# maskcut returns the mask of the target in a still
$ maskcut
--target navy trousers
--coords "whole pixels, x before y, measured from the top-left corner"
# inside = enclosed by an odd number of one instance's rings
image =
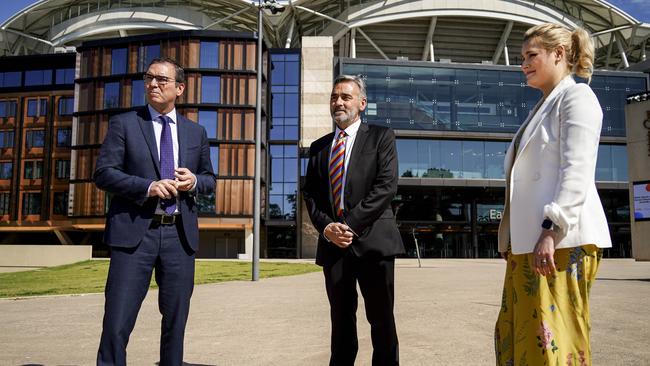
[[[394,366],[399,364],[398,340],[394,318],[394,257],[374,258],[359,258],[349,249],[346,254],[333,263],[326,265],[323,269],[327,293],[330,305],[331,327],[331,351],[330,366],[353,366],[358,350],[356,315],[358,299],[357,288],[357,281],[364,299],[367,320],[370,324],[373,349],[372,366]]]
[[[180,366],[183,362],[183,354],[184,336],[193,288],[195,265],[195,254],[186,242],[181,223],[177,221],[176,225],[162,225],[153,223],[138,246],[134,248],[126,248],[112,247],[110,264],[105,293],[105,312],[103,320],[103,328],[97,358],[97,365],[126,365],[126,350],[130,335],[133,329],[142,303],[147,293],[154,268],[156,282],[159,287],[158,305],[162,316],[160,350],[160,366]]]

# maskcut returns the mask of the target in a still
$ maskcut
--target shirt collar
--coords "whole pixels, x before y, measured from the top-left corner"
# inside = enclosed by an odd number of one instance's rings
[[[151,105],[147,105],[152,121],[156,121],[156,120],[161,114],[152,107]],[[178,122],[177,121],[177,116],[175,108],[174,107],[171,111],[166,114],[172,121],[174,123]]]
[[[356,135],[360,127],[361,121],[362,120],[358,119],[356,121],[349,126],[344,130],[346,134],[346,135],[352,137]],[[337,125],[336,127],[335,136],[338,136],[341,130]]]

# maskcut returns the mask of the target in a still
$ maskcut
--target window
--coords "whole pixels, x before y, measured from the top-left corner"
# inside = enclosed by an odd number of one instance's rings
[[[298,140],[299,130],[299,95],[300,55],[296,53],[288,54],[284,53],[271,54],[271,99],[272,103],[271,114],[271,124],[269,130],[269,139],[274,140]]]
[[[201,103],[220,103],[220,76],[201,76]]]
[[[201,42],[200,49],[200,68],[219,68],[219,42]]]
[[[10,193],[2,192],[4,193],[0,193],[0,215],[7,215],[9,214],[10,206]]]
[[[213,169],[214,174],[218,176],[219,166],[219,147],[217,146],[211,146],[210,149],[210,158]]]
[[[139,60],[138,71],[143,72],[147,70],[147,67],[153,59],[160,57],[160,45],[156,44],[157,45],[151,45],[141,46],[139,52]]]
[[[30,70],[25,72],[25,86],[44,85],[48,85],[52,83],[52,69],[46,70]]]
[[[61,84],[74,84],[75,73],[75,69],[73,68],[68,68],[64,69],[56,69],[55,76],[55,83],[60,85]]]
[[[296,200],[298,176],[297,145],[270,145],[271,165],[271,185],[269,189],[269,217],[277,219],[291,220],[295,219],[297,201]]]
[[[105,83],[104,88],[104,109],[114,108],[118,108],[120,105],[119,101],[120,101],[120,82],[113,82],[109,83]]]
[[[0,87],[17,87],[21,86],[22,80],[22,73],[18,71],[14,71],[16,72],[8,72],[0,73]]]
[[[35,117],[46,116],[47,112],[47,99],[29,99],[27,105],[27,117]]]
[[[24,161],[24,179],[41,179],[43,172],[43,161],[39,160],[40,161]]]
[[[131,107],[146,105],[145,101],[144,80],[132,80],[131,99]]]
[[[0,162],[0,179],[10,179],[12,178],[12,174],[13,164],[12,162]]]
[[[55,192],[53,196],[53,214],[58,215],[67,215],[68,207],[68,192]]]
[[[59,147],[67,147],[71,146],[71,139],[72,135],[71,130],[70,128],[59,128],[57,131],[57,139],[56,146]]]
[[[15,137],[14,131],[0,131],[0,148],[13,148],[14,146],[14,135]]]
[[[217,139],[217,112],[213,111],[199,110],[198,119],[199,124],[205,128],[207,133],[207,137],[210,139]]]
[[[70,160],[56,160],[55,167],[55,175],[57,179],[69,179],[70,175]]]
[[[16,101],[12,100],[7,100],[3,101],[0,101],[0,118],[11,117],[15,117],[16,115]]]
[[[27,130],[25,136],[25,145],[28,150],[35,147],[44,147],[44,136],[45,132],[41,129],[36,130]]]
[[[36,215],[40,214],[41,210],[41,197],[42,197],[41,193],[23,193],[23,203],[22,212],[23,216],[30,215]]]
[[[58,114],[59,116],[63,116],[72,115],[74,111],[74,98],[72,97],[63,97],[59,99],[58,106]]]
[[[111,75],[121,74],[125,74],[127,71],[127,48],[120,48],[118,49],[113,49],[111,53],[112,54],[111,61]]]

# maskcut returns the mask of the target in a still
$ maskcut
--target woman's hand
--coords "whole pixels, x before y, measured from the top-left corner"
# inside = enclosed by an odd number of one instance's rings
[[[556,233],[551,230],[542,230],[533,252],[533,256],[532,265],[534,270],[537,274],[545,276],[552,275],[556,270],[554,259]]]

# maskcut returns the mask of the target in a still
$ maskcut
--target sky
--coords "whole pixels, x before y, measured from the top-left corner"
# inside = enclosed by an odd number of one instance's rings
[[[620,8],[638,20],[648,23],[650,23],[650,6],[647,5],[648,0],[609,0],[609,3]],[[0,23],[2,23],[11,16],[13,15],[27,6],[36,2],[35,0],[3,0],[0,9]]]

